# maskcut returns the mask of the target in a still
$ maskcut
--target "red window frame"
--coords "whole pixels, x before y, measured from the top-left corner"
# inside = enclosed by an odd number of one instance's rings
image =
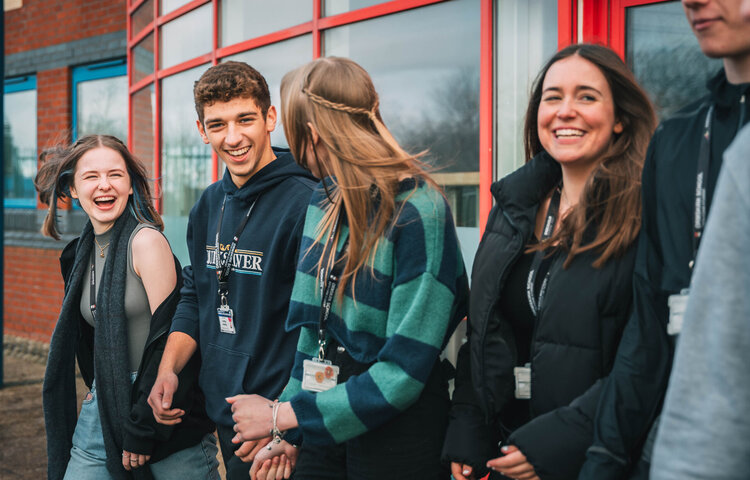
[[[127,11],[127,46],[129,95],[128,128],[130,149],[134,138],[133,125],[133,97],[136,92],[153,84],[155,95],[155,110],[153,168],[155,179],[161,176],[161,79],[204,64],[216,65],[221,58],[306,34],[312,34],[313,46],[311,59],[319,58],[322,53],[322,35],[324,30],[442,2],[448,0],[395,0],[331,16],[323,16],[321,0],[313,0],[313,13],[311,21],[225,47],[219,47],[219,0],[193,0],[171,12],[159,16],[158,0],[154,0],[153,20],[139,32],[132,32],[132,16],[147,0],[129,0]],[[479,228],[482,233],[492,205],[492,199],[489,188],[493,178],[494,150],[494,85],[495,37],[494,0],[480,0],[480,25],[479,156]],[[213,51],[165,69],[159,69],[159,27],[208,3],[213,5]],[[558,0],[558,43],[561,48],[573,42],[577,39],[577,0]],[[152,32],[154,44],[154,72],[133,85],[133,48]],[[213,182],[218,178],[218,158],[212,153]],[[155,189],[156,198],[161,199],[158,181]],[[157,200],[157,209],[161,212],[161,201]]]

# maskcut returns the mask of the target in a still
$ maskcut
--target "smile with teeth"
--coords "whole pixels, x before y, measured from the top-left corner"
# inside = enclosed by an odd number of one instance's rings
[[[226,150],[227,153],[232,156],[241,156],[248,152],[250,148],[248,145],[247,147],[243,147],[239,149],[235,150]]]
[[[94,202],[96,205],[103,206],[108,206],[115,202],[115,197],[113,196],[102,196],[95,199],[94,198]]]
[[[583,136],[585,132],[581,130],[570,128],[566,128],[564,129],[559,129],[555,131],[555,135],[559,138],[564,137],[564,138],[573,137],[579,137]]]

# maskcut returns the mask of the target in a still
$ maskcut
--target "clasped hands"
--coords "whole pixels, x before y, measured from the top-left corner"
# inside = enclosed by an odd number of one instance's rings
[[[273,414],[273,402],[259,395],[239,395],[225,399],[231,404],[232,418],[235,423],[234,430],[236,434],[232,440],[234,444],[243,443],[235,453],[244,462],[253,462],[250,472],[251,479],[265,480],[289,478],[296,462],[298,452],[296,447],[283,440],[276,444],[271,435],[274,429]],[[283,425],[280,417],[277,421],[277,428],[282,429]],[[279,407],[286,405],[285,412],[292,412],[287,403]]]
[[[516,446],[510,445],[505,445],[501,450],[504,455],[498,458],[492,459],[487,462],[487,467],[502,474],[507,477],[518,480],[540,480],[531,464],[520,450]],[[476,480],[473,469],[470,465],[456,462],[451,462],[451,473],[456,480]]]

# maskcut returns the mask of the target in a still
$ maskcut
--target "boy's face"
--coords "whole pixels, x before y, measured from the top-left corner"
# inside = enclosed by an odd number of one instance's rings
[[[742,0],[682,0],[686,16],[704,54],[713,58],[733,58],[750,56],[750,24],[743,20],[740,10]]]
[[[217,102],[204,106],[204,122],[197,121],[198,129],[205,144],[210,144],[221,160],[225,163],[236,186],[241,187],[256,173],[275,159],[270,142],[270,134],[276,127],[276,112],[274,107],[270,106],[265,118],[253,98],[235,98],[227,102]]]

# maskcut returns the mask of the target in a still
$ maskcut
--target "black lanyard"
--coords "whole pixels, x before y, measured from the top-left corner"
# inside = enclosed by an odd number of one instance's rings
[[[703,134],[699,151],[696,177],[692,247],[692,257],[689,263],[689,268],[693,268],[707,219],[707,187],[711,153],[711,130],[715,106],[711,105],[706,115]],[[743,125],[745,117],[745,95],[743,94],[740,100],[739,116],[737,128],[737,134]]]
[[[93,323],[96,324],[96,298],[97,294],[96,289],[96,282],[95,261],[91,263],[90,280],[90,309],[93,319]]]
[[[692,256],[688,266],[692,269],[695,261],[706,221],[706,209],[707,195],[706,191],[707,179],[710,164],[711,132],[711,126],[714,109],[712,104],[706,115],[703,134],[699,151],[697,167],[695,192],[694,215],[692,247],[693,245]]]
[[[551,258],[549,257],[545,258],[545,252],[541,250],[537,250],[534,256],[527,280],[526,288],[529,305],[533,314],[537,317],[543,299],[550,273],[548,269]],[[551,237],[554,232],[557,219],[560,202],[561,192],[561,184],[554,191],[547,210],[544,226],[541,237],[541,242]],[[537,274],[542,269],[547,270],[539,292],[538,298],[535,298],[534,290]]]
[[[325,356],[326,338],[325,339],[327,321],[330,316],[334,296],[338,283],[341,267],[340,262],[340,258],[333,258],[333,264],[330,268],[321,269],[319,280],[320,284],[321,304],[319,316],[318,333],[318,342],[319,346],[318,355],[318,360],[324,360]],[[340,213],[336,219],[331,230],[328,242],[331,248],[335,253],[336,247],[334,242],[336,233],[339,226],[340,218]],[[348,244],[348,236],[341,249],[341,253],[344,253]],[[326,253],[329,249],[324,249],[322,258],[326,258]]]
[[[226,259],[222,261],[220,253],[220,245],[219,241],[221,228],[227,195],[225,194],[222,204],[221,210],[217,225],[217,230],[215,240],[215,248],[216,256],[215,263],[217,278],[219,286],[218,292],[222,299],[222,304],[225,304],[226,297],[228,293],[228,281],[231,270],[233,266],[233,255],[237,245],[238,240],[244,229],[249,219],[257,199],[251,204],[246,214],[232,238]]]

